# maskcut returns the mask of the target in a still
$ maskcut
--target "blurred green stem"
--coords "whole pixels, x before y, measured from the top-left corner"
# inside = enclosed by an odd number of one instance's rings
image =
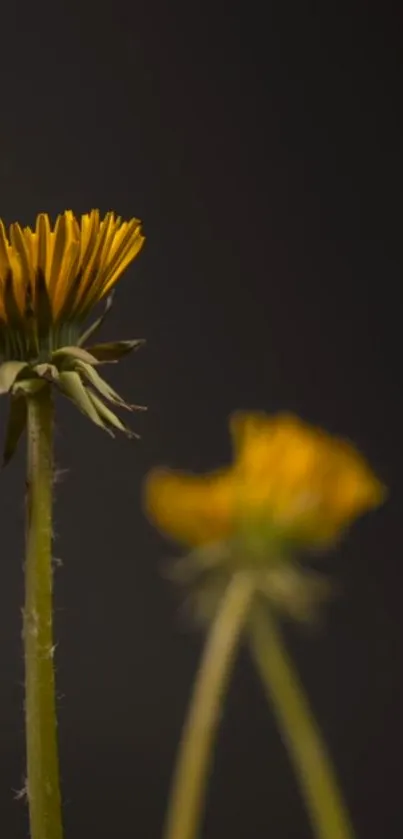
[[[27,516],[25,578],[24,637],[25,665],[25,703],[27,770],[27,790],[31,839],[62,839],[62,830],[57,741],[55,687],[53,656],[54,649],[52,627],[52,548],[53,410],[50,387],[46,386],[34,396],[28,397],[28,415]]]
[[[219,722],[225,693],[240,636],[245,623],[253,592],[253,586],[247,575],[238,572],[229,583],[208,637],[195,683],[187,719],[183,730],[165,826],[164,839],[195,839],[199,836],[204,797],[213,751],[215,735]]]
[[[283,740],[287,747],[297,775],[311,820],[315,836],[319,839],[354,839],[354,832],[338,786],[333,768],[297,674],[285,647],[275,621],[263,607],[256,603],[250,617],[250,645],[257,668],[278,721]]]

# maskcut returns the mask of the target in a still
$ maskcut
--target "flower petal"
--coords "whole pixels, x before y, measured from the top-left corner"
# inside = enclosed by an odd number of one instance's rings
[[[234,507],[233,498],[233,484],[230,472],[220,472],[204,477],[200,477],[185,473],[175,473],[168,470],[152,470],[145,481],[144,498],[145,508],[150,517],[165,534],[186,545],[199,545],[224,539],[231,534]]]
[[[239,478],[240,507],[265,514],[275,527],[288,532],[293,537],[312,544],[326,543],[332,540],[359,515],[379,505],[384,497],[384,490],[364,459],[351,444],[303,422],[298,418],[288,414],[273,416],[243,413],[234,415],[230,421],[235,447],[235,467]]]

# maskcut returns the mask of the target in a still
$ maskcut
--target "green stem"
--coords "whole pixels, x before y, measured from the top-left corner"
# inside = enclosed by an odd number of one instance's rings
[[[27,790],[31,839],[62,839],[61,805],[59,779],[54,668],[53,662],[52,603],[52,546],[53,410],[50,386],[46,386],[37,394],[28,398],[27,526],[26,543],[24,627],[26,744],[27,758]]]
[[[267,694],[273,705],[283,739],[287,747],[297,775],[311,820],[315,836],[319,839],[353,839],[354,832],[340,792],[333,768],[297,674],[289,657],[275,621],[256,603],[250,617],[250,640],[252,653]]]
[[[239,572],[231,580],[224,595],[218,612],[209,634],[195,683],[187,718],[182,734],[169,804],[164,834],[164,839],[194,839],[198,836],[205,792],[213,751],[214,739],[218,725],[224,696],[241,631],[244,625],[253,593],[253,588],[247,576]]]

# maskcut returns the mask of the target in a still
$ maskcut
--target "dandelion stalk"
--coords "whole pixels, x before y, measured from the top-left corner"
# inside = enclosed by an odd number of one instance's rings
[[[138,436],[114,413],[118,408],[131,412],[142,406],[127,403],[97,372],[102,365],[117,361],[143,343],[137,339],[87,345],[87,340],[97,332],[111,307],[113,291],[121,275],[141,250],[144,242],[140,221],[135,218],[126,221],[109,211],[103,219],[95,208],[79,218],[70,209],[57,216],[54,226],[46,213],[39,213],[32,228],[15,222],[7,229],[0,218],[0,395],[9,396],[9,412],[3,452],[3,468],[11,461],[26,427],[28,438],[26,589],[24,615],[24,641],[26,688],[27,790],[29,808],[31,839],[62,839],[62,830],[56,723],[55,681],[53,663],[51,546],[52,542],[52,502],[53,388],[70,400],[92,423],[112,436],[121,431],[129,438]],[[87,321],[94,308],[104,299],[104,312],[86,329]]]
[[[265,610],[256,603],[250,615],[249,631],[251,651],[268,697],[273,706],[283,738],[293,762],[311,820],[315,836],[319,839],[354,839],[354,831],[341,795],[332,765],[304,692],[275,622]]]
[[[50,385],[27,399],[28,460],[27,469],[27,524],[25,578],[24,641],[25,657],[25,706],[27,773],[27,789],[31,839],[62,839],[61,805],[59,779],[54,666],[53,661],[54,645],[52,627],[52,567],[51,563],[52,527],[52,482],[53,474],[52,451],[53,411]]]
[[[194,839],[199,836],[201,815],[216,731],[219,723],[223,700],[236,652],[238,641],[244,625],[254,589],[247,575],[237,572],[229,583],[210,631],[196,680],[188,714],[183,731],[168,809],[164,835],[164,839]]]

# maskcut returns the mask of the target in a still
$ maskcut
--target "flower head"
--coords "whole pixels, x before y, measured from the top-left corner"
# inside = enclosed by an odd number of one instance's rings
[[[70,210],[59,215],[52,230],[48,214],[38,214],[34,230],[29,227],[22,228],[18,223],[11,224],[8,237],[3,223],[0,219],[0,337],[3,356],[7,359],[29,359],[44,356],[63,344],[64,337],[74,338],[73,343],[78,339],[81,324],[96,304],[112,290],[124,270],[139,252],[144,241],[139,220],[124,221],[110,212],[101,220],[97,209],[78,220]]]
[[[146,478],[144,490],[145,508],[150,518],[162,532],[191,549],[187,557],[177,564],[175,574],[177,579],[191,585],[194,591],[191,600],[194,612],[204,619],[214,612],[228,575],[239,567],[254,575],[256,588],[276,607],[296,618],[311,619],[316,602],[328,598],[331,588],[327,582],[312,572],[303,569],[295,561],[294,550],[329,546],[355,518],[380,504],[384,496],[384,489],[363,458],[352,445],[304,423],[296,417],[286,414],[270,416],[260,413],[236,413],[231,417],[230,426],[234,443],[234,460],[232,466],[218,472],[202,476],[160,469],[153,469]]]
[[[364,459],[353,446],[305,423],[292,415],[267,416],[263,414],[235,413],[230,421],[235,453],[233,466],[214,474],[198,476],[156,469],[151,472],[145,483],[145,504],[150,516],[165,533],[180,542],[192,546],[230,539],[241,529],[266,526],[269,532],[290,541],[312,546],[330,543],[355,517],[380,504],[383,497],[383,489]]]
[[[114,361],[139,345],[140,341],[122,341],[83,348],[90,336],[98,329],[111,305],[113,290],[122,273],[139,252],[144,242],[139,219],[124,221],[109,211],[102,220],[97,209],[78,218],[69,210],[58,216],[53,228],[47,214],[38,215],[34,229],[16,224],[11,225],[8,233],[0,219],[0,362],[0,393],[11,393],[12,399],[9,432],[14,440],[18,426],[24,426],[22,419],[16,426],[16,417],[24,414],[20,401],[17,407],[15,400],[26,397],[51,381],[94,422],[107,430],[118,429],[131,433],[105,404],[105,400],[121,407],[131,408],[101,378],[95,368],[98,364]],[[105,312],[84,332],[84,322],[95,306],[106,297]]]

